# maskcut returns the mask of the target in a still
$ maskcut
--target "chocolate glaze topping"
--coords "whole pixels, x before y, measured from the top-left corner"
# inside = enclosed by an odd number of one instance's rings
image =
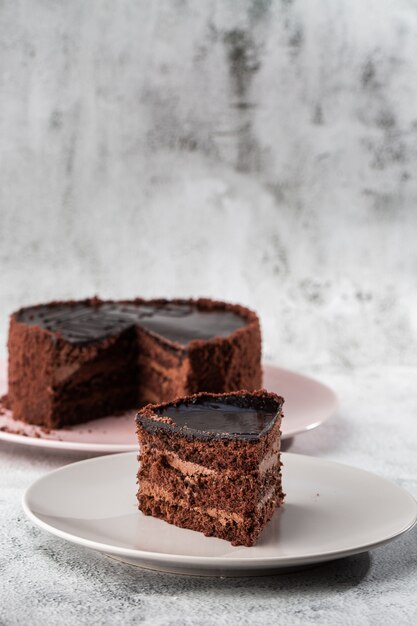
[[[39,326],[51,332],[58,333],[67,341],[74,344],[82,344],[104,339],[136,325],[176,343],[187,345],[190,341],[199,339],[206,340],[219,336],[227,336],[245,324],[245,319],[230,311],[204,311],[188,303],[181,304],[168,302],[155,304],[137,303],[105,302],[94,304],[90,302],[77,302],[54,305],[45,305],[23,309],[17,314],[17,321]]]
[[[179,431],[186,437],[202,439],[227,439],[234,438],[248,440],[256,440],[267,433],[273,426],[281,410],[283,402],[281,397],[270,394],[257,392],[258,395],[249,393],[221,394],[216,397],[209,394],[198,394],[185,400],[155,407],[146,407],[138,414],[136,419],[150,432],[161,429],[169,431]],[[170,418],[165,422],[157,418]],[[155,419],[151,418],[152,411]]]

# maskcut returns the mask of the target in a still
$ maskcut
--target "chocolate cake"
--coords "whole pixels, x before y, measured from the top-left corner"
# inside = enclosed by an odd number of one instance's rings
[[[202,532],[207,536],[215,536],[229,541],[234,545],[252,546],[276,509],[282,504],[284,495],[281,488],[280,438],[281,410],[284,398],[262,390],[252,393],[245,391],[228,394],[216,394],[202,393],[179,399],[173,402],[146,406],[137,414],[136,421],[140,449],[138,479],[139,486],[138,497],[139,508],[144,514],[156,517],[178,526]]]
[[[76,302],[57,302],[21,309],[11,316],[8,346],[9,350],[9,384],[7,404],[16,419],[48,428],[58,428],[141,406],[150,402],[161,402],[201,391],[221,392],[244,388],[255,389],[261,386],[261,342],[259,322],[255,313],[243,307],[205,299],[193,300],[159,300],[104,301],[94,298]]]

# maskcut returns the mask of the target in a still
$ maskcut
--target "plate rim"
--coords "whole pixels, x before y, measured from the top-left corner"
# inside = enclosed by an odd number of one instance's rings
[[[33,482],[24,492],[21,503],[24,513],[38,527],[73,544],[82,546],[104,554],[136,559],[139,566],[141,561],[148,562],[175,565],[181,565],[205,569],[248,570],[278,569],[290,566],[324,562],[362,553],[389,543],[413,528],[417,522],[417,501],[406,489],[378,474],[348,464],[313,456],[287,452],[282,453],[284,461],[286,457],[295,457],[314,463],[324,464],[330,466],[336,465],[348,470],[352,470],[372,476],[396,488],[407,498],[414,509],[414,516],[396,532],[388,537],[374,542],[357,544],[351,547],[338,550],[331,550],[292,557],[278,556],[260,557],[256,559],[245,557],[234,557],[230,559],[224,557],[187,555],[175,555],[162,552],[146,551],[135,548],[125,548],[99,542],[81,537],[59,529],[40,519],[32,510],[28,502],[31,490],[36,488],[39,483],[61,472],[70,471],[75,465],[111,461],[116,457],[133,456],[135,452],[125,452],[110,456],[106,455],[82,460],[60,467],[45,474]]]
[[[29,446],[37,448],[44,448],[59,451],[87,452],[96,453],[115,454],[132,452],[137,450],[137,444],[99,443],[86,442],[66,441],[29,436],[0,430],[0,441],[10,442],[9,443]],[[317,428],[326,422],[335,415],[340,405],[337,395],[332,388],[313,377],[285,368],[270,362],[263,362],[262,365],[263,370],[270,369],[283,372],[312,383],[326,392],[332,405],[330,410],[323,417],[312,422],[305,427],[295,427],[284,432],[281,440],[288,440],[299,434],[305,433]]]

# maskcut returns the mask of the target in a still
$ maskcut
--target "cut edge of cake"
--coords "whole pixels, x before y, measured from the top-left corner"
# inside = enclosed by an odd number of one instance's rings
[[[280,432],[283,398],[263,390],[252,392],[243,390],[233,393],[218,394],[200,393],[155,406],[149,405],[138,412],[136,419],[140,453],[140,464],[137,477],[139,486],[137,496],[139,509],[146,515],[151,515],[180,527],[197,531],[229,541],[234,545],[252,546],[275,512],[282,505],[284,498],[281,479]],[[268,427],[256,435],[198,430],[176,425],[172,417],[163,414],[168,408],[203,403],[227,403],[240,409],[249,408],[271,410],[271,421]]]

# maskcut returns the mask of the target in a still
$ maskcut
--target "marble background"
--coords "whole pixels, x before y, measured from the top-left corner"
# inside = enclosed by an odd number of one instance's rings
[[[342,403],[338,415],[319,430],[297,437],[290,450],[348,463],[379,473],[417,495],[417,314],[417,5],[415,0],[213,0],[197,1],[4,0],[0,4],[0,358],[5,356],[8,314],[19,306],[57,298],[77,298],[97,293],[104,297],[155,296],[211,296],[252,305],[262,317],[265,358],[319,377],[335,389]],[[25,488],[44,472],[77,459],[0,444],[0,626],[65,624],[203,624],[398,625],[416,623],[416,530],[386,548],[299,574],[258,579],[226,580],[185,578],[135,570],[46,535],[24,518],[19,501]]]
[[[112,2],[5,0],[0,9],[0,346],[4,355],[8,315],[14,308],[48,299],[78,297],[99,293],[105,297],[207,295],[245,303],[259,311],[263,324],[266,357],[292,367],[308,365],[347,367],[386,361],[392,364],[416,364],[417,198],[417,6],[412,0],[322,0],[319,6],[306,0]]]

